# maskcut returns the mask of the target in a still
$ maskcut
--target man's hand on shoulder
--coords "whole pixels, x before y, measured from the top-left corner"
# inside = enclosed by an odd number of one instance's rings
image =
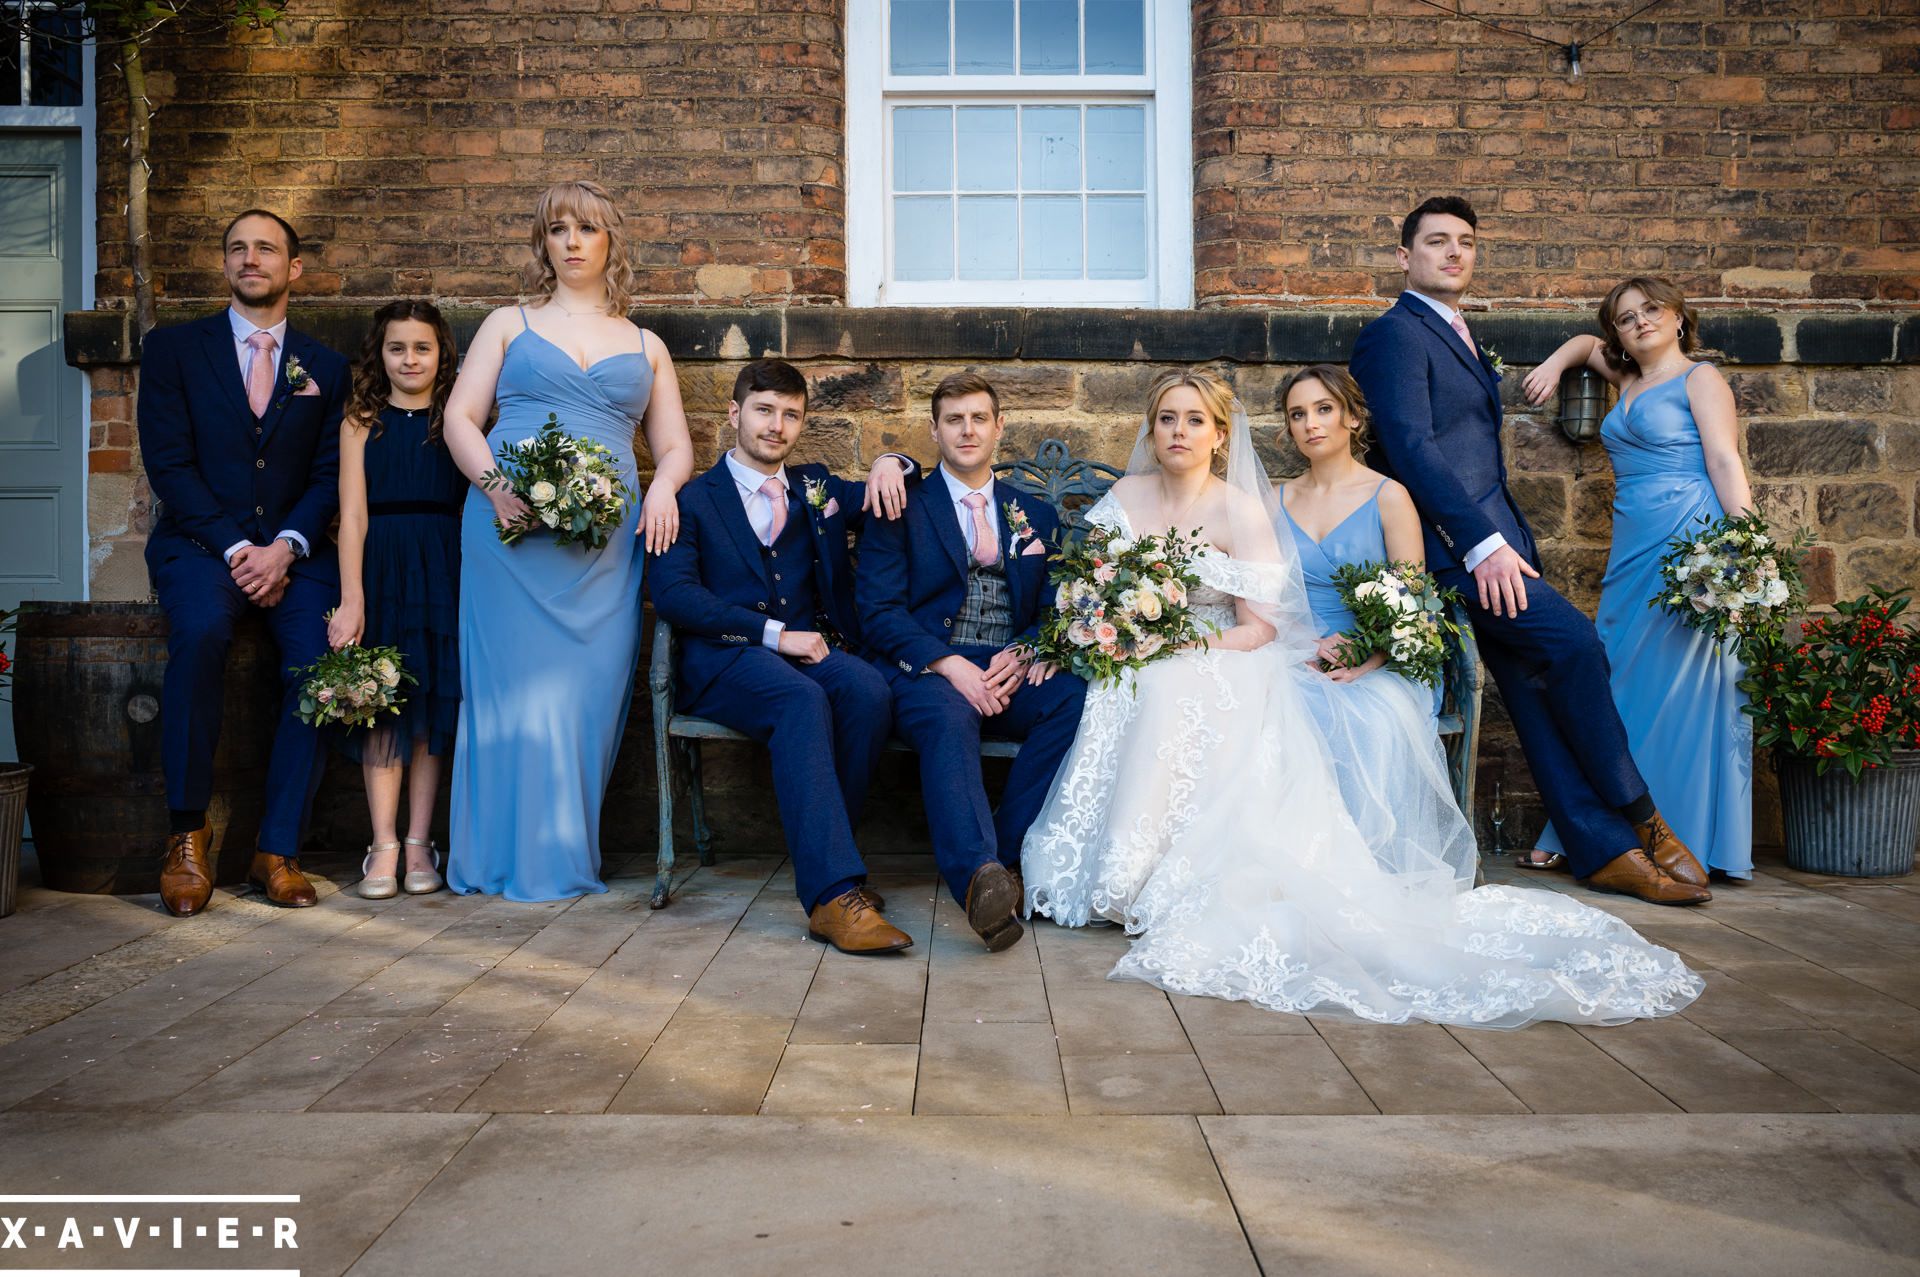
[[[1495,616],[1514,616],[1527,609],[1526,578],[1539,578],[1540,574],[1508,545],[1501,545],[1471,571],[1477,583],[1480,606]]]

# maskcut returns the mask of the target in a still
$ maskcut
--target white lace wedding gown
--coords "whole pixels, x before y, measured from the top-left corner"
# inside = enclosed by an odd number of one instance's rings
[[[1340,724],[1343,748],[1376,733],[1364,754],[1391,774],[1372,788],[1405,810],[1349,814],[1305,694],[1324,697],[1318,712],[1366,716],[1367,702],[1324,695],[1324,680],[1277,643],[1257,650],[1182,653],[1090,690],[1076,740],[1022,849],[1027,911],[1071,927],[1106,918],[1138,937],[1111,974],[1181,993],[1249,1001],[1273,1010],[1392,1023],[1419,1021],[1508,1029],[1543,1020],[1606,1024],[1675,1013],[1701,993],[1703,982],[1675,956],[1609,915],[1556,892],[1471,885],[1471,868],[1457,857],[1473,843],[1456,808],[1439,820],[1423,773],[1438,765],[1438,742],[1421,706],[1422,738],[1411,738],[1401,715]],[[1194,608],[1223,629],[1234,625],[1236,597],[1256,605],[1280,600],[1292,564],[1233,559],[1216,550],[1198,560]],[[1092,520],[1132,536],[1123,507],[1109,494],[1089,513]]]

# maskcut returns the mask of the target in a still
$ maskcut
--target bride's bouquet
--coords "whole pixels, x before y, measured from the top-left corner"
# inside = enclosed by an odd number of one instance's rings
[[[349,729],[374,725],[381,714],[397,714],[406,701],[402,686],[418,680],[403,667],[401,653],[392,646],[367,648],[352,644],[329,652],[314,663],[296,672],[303,680],[297,714],[301,720],[314,726],[339,725]]]
[[[1696,535],[1677,535],[1659,564],[1661,590],[1647,605],[1665,609],[1689,628],[1704,631],[1721,640],[1731,633],[1739,644],[1779,636],[1789,615],[1797,612],[1806,597],[1800,564],[1810,535],[1803,531],[1786,543],[1773,537],[1764,518],[1757,511],[1739,515],[1726,515],[1705,525]]]
[[[550,531],[559,545],[582,543],[590,549],[601,549],[621,522],[636,494],[623,481],[620,466],[612,450],[597,442],[567,435],[553,413],[535,435],[504,448],[495,468],[480,476],[484,487],[508,490],[526,503],[529,511],[509,524],[497,524],[501,541],[510,546],[529,533]]]
[[[1089,681],[1114,682],[1125,669],[1140,668],[1214,631],[1195,620],[1188,603],[1189,592],[1200,584],[1192,565],[1206,543],[1197,532],[1131,537],[1094,525],[1079,545],[1068,544],[1056,554],[1051,575],[1055,588],[1055,608],[1042,620],[1037,653]]]
[[[1450,640],[1460,632],[1447,613],[1448,606],[1460,600],[1456,591],[1442,587],[1425,568],[1410,562],[1370,563],[1342,565],[1333,575],[1343,601],[1356,619],[1341,648],[1341,662],[1349,667],[1362,664],[1377,651],[1388,655],[1387,668],[1430,687],[1440,682]]]

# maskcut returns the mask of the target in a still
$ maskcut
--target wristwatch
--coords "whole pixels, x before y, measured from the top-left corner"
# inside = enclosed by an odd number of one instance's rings
[[[289,535],[276,538],[287,545],[296,560],[304,557],[302,549],[298,541]]]

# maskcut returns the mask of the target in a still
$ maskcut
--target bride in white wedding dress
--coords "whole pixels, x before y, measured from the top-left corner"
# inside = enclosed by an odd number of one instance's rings
[[[1675,1013],[1699,995],[1704,983],[1674,955],[1607,914],[1552,891],[1473,886],[1474,840],[1449,797],[1437,741],[1421,707],[1383,715],[1376,700],[1325,694],[1325,675],[1308,667],[1316,640],[1295,549],[1273,529],[1277,506],[1230,388],[1207,372],[1172,373],[1155,384],[1128,473],[1088,514],[1092,521],[1131,537],[1197,527],[1210,544],[1195,566],[1203,586],[1189,595],[1197,614],[1218,631],[1202,645],[1090,689],[1076,740],[1022,849],[1026,910],[1068,926],[1113,921],[1137,938],[1111,977],[1143,980],[1173,992],[1249,1001],[1273,1010],[1392,1023],[1419,1021],[1508,1029],[1547,1019],[1601,1025]],[[1365,789],[1382,809],[1350,813],[1306,696],[1319,697],[1321,715],[1336,714],[1346,765],[1383,769]]]

